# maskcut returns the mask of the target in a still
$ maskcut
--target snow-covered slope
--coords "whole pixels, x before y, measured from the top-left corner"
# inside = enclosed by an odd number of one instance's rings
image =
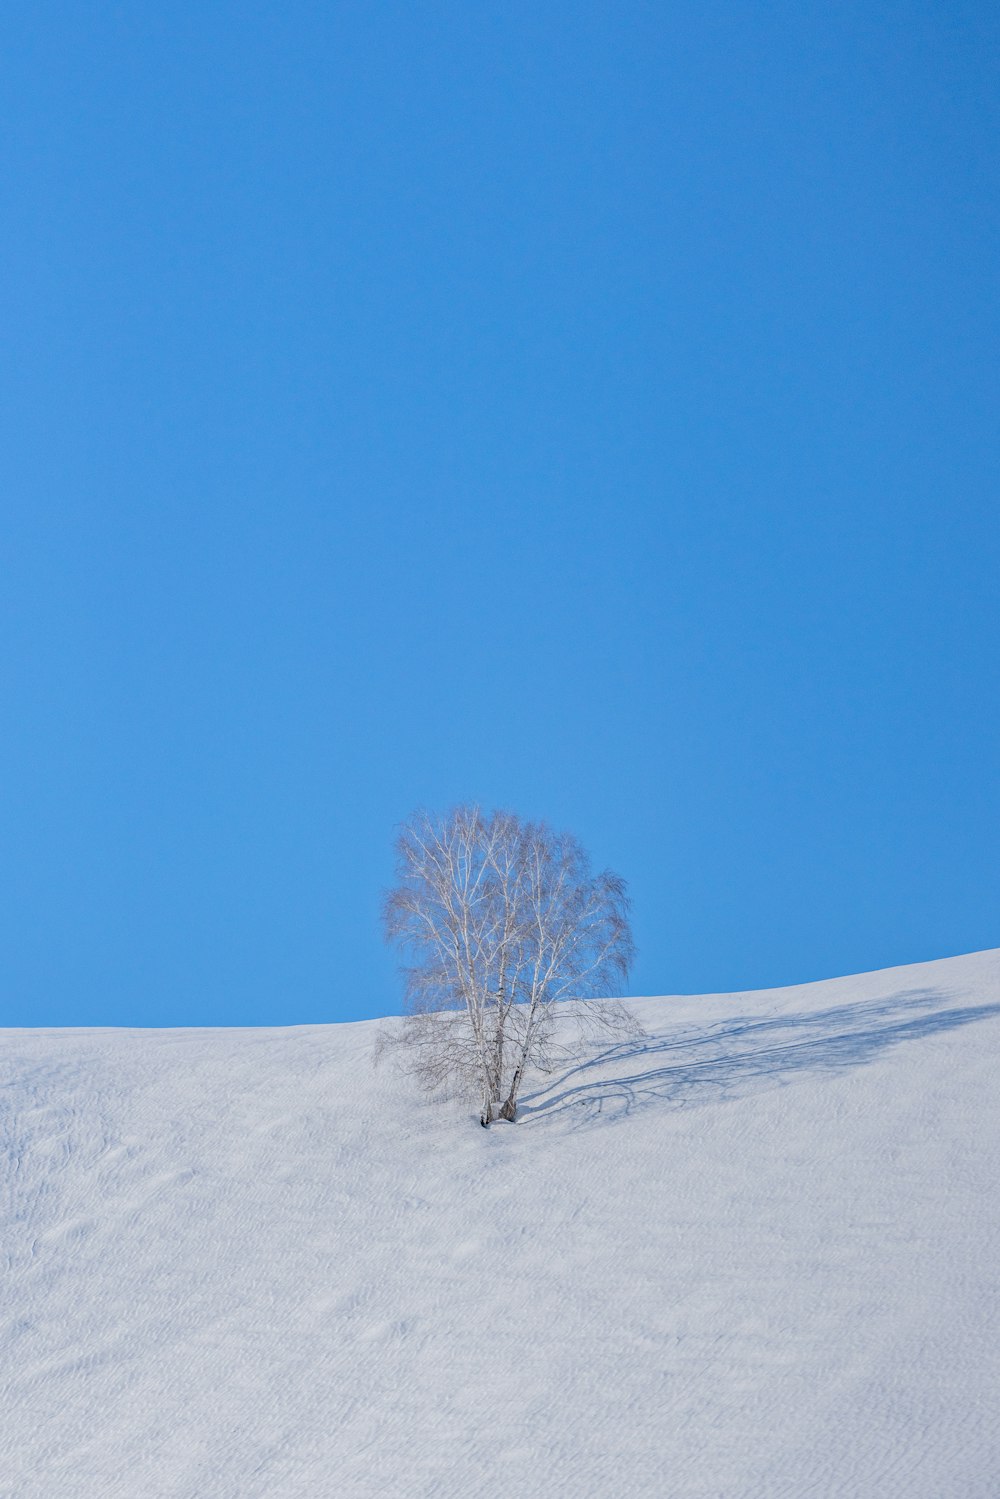
[[[6,1499],[300,1499],[493,1495],[511,1499],[757,1499],[994,1499],[1000,1490],[998,1273],[1000,1269],[1000,951],[773,992],[634,1002],[650,1036],[530,1087],[522,1123],[482,1131],[460,1107],[422,1104],[370,1064],[373,1025],[234,1031],[9,1031],[0,1033],[0,1494]]]

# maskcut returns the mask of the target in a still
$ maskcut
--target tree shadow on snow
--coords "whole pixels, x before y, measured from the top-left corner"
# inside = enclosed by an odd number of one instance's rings
[[[581,1123],[628,1115],[659,1101],[679,1106],[738,1097],[755,1087],[783,1085],[804,1072],[847,1070],[874,1060],[890,1047],[1000,1014],[1000,1003],[947,1008],[948,993],[939,989],[912,989],[874,1001],[764,1019],[741,1017],[702,1030],[687,1026],[658,1037],[617,1044],[570,1068],[523,1099],[518,1114],[523,1121],[573,1110]]]

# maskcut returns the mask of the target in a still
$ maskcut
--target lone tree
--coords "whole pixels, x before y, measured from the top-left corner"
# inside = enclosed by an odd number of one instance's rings
[[[403,1048],[404,1063],[427,1089],[476,1094],[481,1101],[481,1124],[516,1119],[519,1092],[528,1064],[548,1065],[554,1053],[556,1001],[574,1000],[559,1012],[567,1022],[631,1034],[639,1029],[623,1005],[612,1000],[627,975],[634,953],[625,883],[610,871],[592,874],[588,857],[576,838],[501,810],[485,816],[477,807],[461,806],[441,818],[417,812],[402,826],[396,843],[398,885],[385,896],[385,938],[405,954],[406,1016],[401,1029],[383,1035],[382,1046]]]

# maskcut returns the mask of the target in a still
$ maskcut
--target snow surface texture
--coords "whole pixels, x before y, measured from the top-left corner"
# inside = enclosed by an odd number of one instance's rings
[[[417,1102],[388,1069],[372,1070],[373,1024],[240,1031],[7,1031],[0,1034],[0,1232],[0,1494],[6,1499],[300,1499],[492,1495],[512,1499],[823,1499],[995,1499],[1000,1492],[998,1269],[1000,1262],[1000,951],[760,994],[634,1001],[649,1035],[529,1085],[521,1124],[482,1131],[464,1107]]]

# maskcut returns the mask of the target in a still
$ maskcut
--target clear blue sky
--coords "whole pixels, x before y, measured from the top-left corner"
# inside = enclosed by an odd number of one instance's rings
[[[394,962],[382,948],[377,914],[395,825],[413,808],[475,799],[565,826],[631,883],[639,954],[633,993],[745,989],[930,958],[1000,944],[998,626],[1000,13],[989,3],[637,3],[289,3],[123,5],[17,0],[0,25],[0,607],[2,614],[0,1025],[281,1023],[358,1018],[398,1008]]]

